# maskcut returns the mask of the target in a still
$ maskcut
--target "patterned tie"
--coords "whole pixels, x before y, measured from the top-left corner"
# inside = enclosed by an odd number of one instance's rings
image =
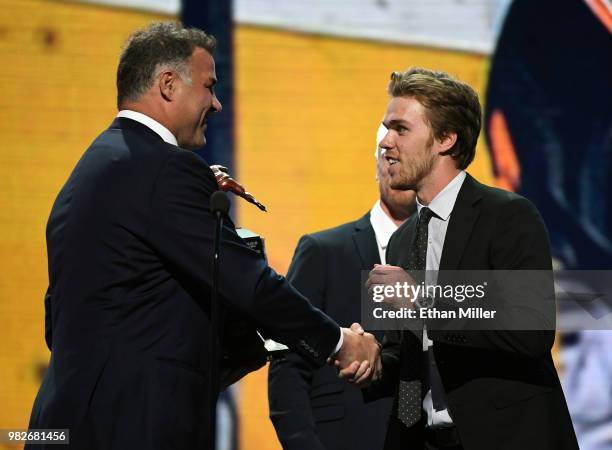
[[[426,357],[427,353],[423,352],[422,331],[403,331],[402,336],[400,363],[400,369],[401,379],[399,384],[398,401],[398,417],[405,426],[409,427],[419,422],[421,418],[423,390],[420,379],[426,379],[427,360],[421,360]],[[415,236],[408,257],[406,270],[418,272],[412,275],[417,282],[424,281],[423,272],[426,268],[426,261],[428,238],[428,223],[435,214],[427,206],[420,209]],[[423,358],[415,358],[415,355],[423,355]]]

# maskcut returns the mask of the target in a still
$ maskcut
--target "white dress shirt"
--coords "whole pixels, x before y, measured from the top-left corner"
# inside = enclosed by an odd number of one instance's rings
[[[417,198],[417,209],[419,213],[424,206],[426,206],[435,214],[431,219],[428,225],[428,239],[426,259],[426,271],[437,271],[439,267],[450,216],[455,204],[460,189],[466,177],[466,173],[462,171],[445,186],[434,198],[429,205],[422,205]],[[440,426],[454,423],[453,422],[447,409],[439,411],[434,411],[431,390],[429,390],[426,395],[423,401],[423,408],[427,414],[427,426]],[[426,351],[433,346],[433,342],[428,338],[426,329],[424,329],[423,336],[423,350]]]
[[[398,227],[389,216],[385,213],[380,204],[380,200],[378,200],[373,207],[370,213],[370,222],[373,228],[375,235],[381,263],[382,264],[386,264],[386,250],[392,234],[396,231]]]
[[[122,118],[127,118],[138,122],[148,127],[162,138],[165,142],[178,147],[177,138],[164,126],[155,120],[148,116],[139,112],[134,111],[130,110],[121,110],[116,116]]]

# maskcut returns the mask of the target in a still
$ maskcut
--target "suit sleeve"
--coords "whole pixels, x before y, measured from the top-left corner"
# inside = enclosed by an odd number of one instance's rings
[[[237,234],[232,224],[225,222],[221,234],[221,267],[219,279],[219,290],[221,301],[242,312],[275,340],[283,343],[311,360],[315,364],[323,365],[336,346],[340,335],[340,329],[334,321],[313,306],[290,285],[288,281],[268,266],[255,251],[251,250]],[[215,220],[209,209],[210,196],[217,188],[217,183],[209,167],[196,155],[188,151],[178,150],[168,157],[157,178],[150,202],[150,224],[147,236],[150,245],[158,252],[168,269],[196,301],[208,301],[211,283],[212,238]]]
[[[496,225],[495,235],[498,237],[491,243],[489,259],[492,271],[507,271],[513,282],[504,281],[499,296],[503,301],[499,326],[495,327],[495,331],[471,332],[432,330],[428,333],[431,339],[455,345],[462,345],[509,352],[528,357],[539,357],[550,352],[554,340],[555,318],[554,287],[552,279],[552,263],[547,232],[544,223],[535,207],[526,199],[519,197],[511,201],[500,213]]]
[[[283,357],[273,359],[270,365],[268,376],[268,389],[270,416],[280,442],[285,450],[324,450],[324,447],[317,435],[309,394],[314,373],[314,367],[306,360],[296,353],[290,352]],[[320,308],[324,308],[326,276],[325,258],[315,238],[307,235],[300,239],[289,269],[287,277],[296,288],[310,300],[313,305]]]

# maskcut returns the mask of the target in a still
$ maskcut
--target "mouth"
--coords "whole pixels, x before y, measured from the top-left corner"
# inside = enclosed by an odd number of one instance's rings
[[[386,156],[385,158],[389,164],[389,166],[392,166],[400,162],[398,161],[400,160],[390,157],[391,156]]]

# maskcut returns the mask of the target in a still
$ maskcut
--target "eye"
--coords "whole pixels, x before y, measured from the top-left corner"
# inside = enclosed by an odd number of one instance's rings
[[[408,128],[405,127],[400,125],[401,126],[397,126],[396,131],[397,131],[399,135],[403,135],[407,133],[409,131]]]

